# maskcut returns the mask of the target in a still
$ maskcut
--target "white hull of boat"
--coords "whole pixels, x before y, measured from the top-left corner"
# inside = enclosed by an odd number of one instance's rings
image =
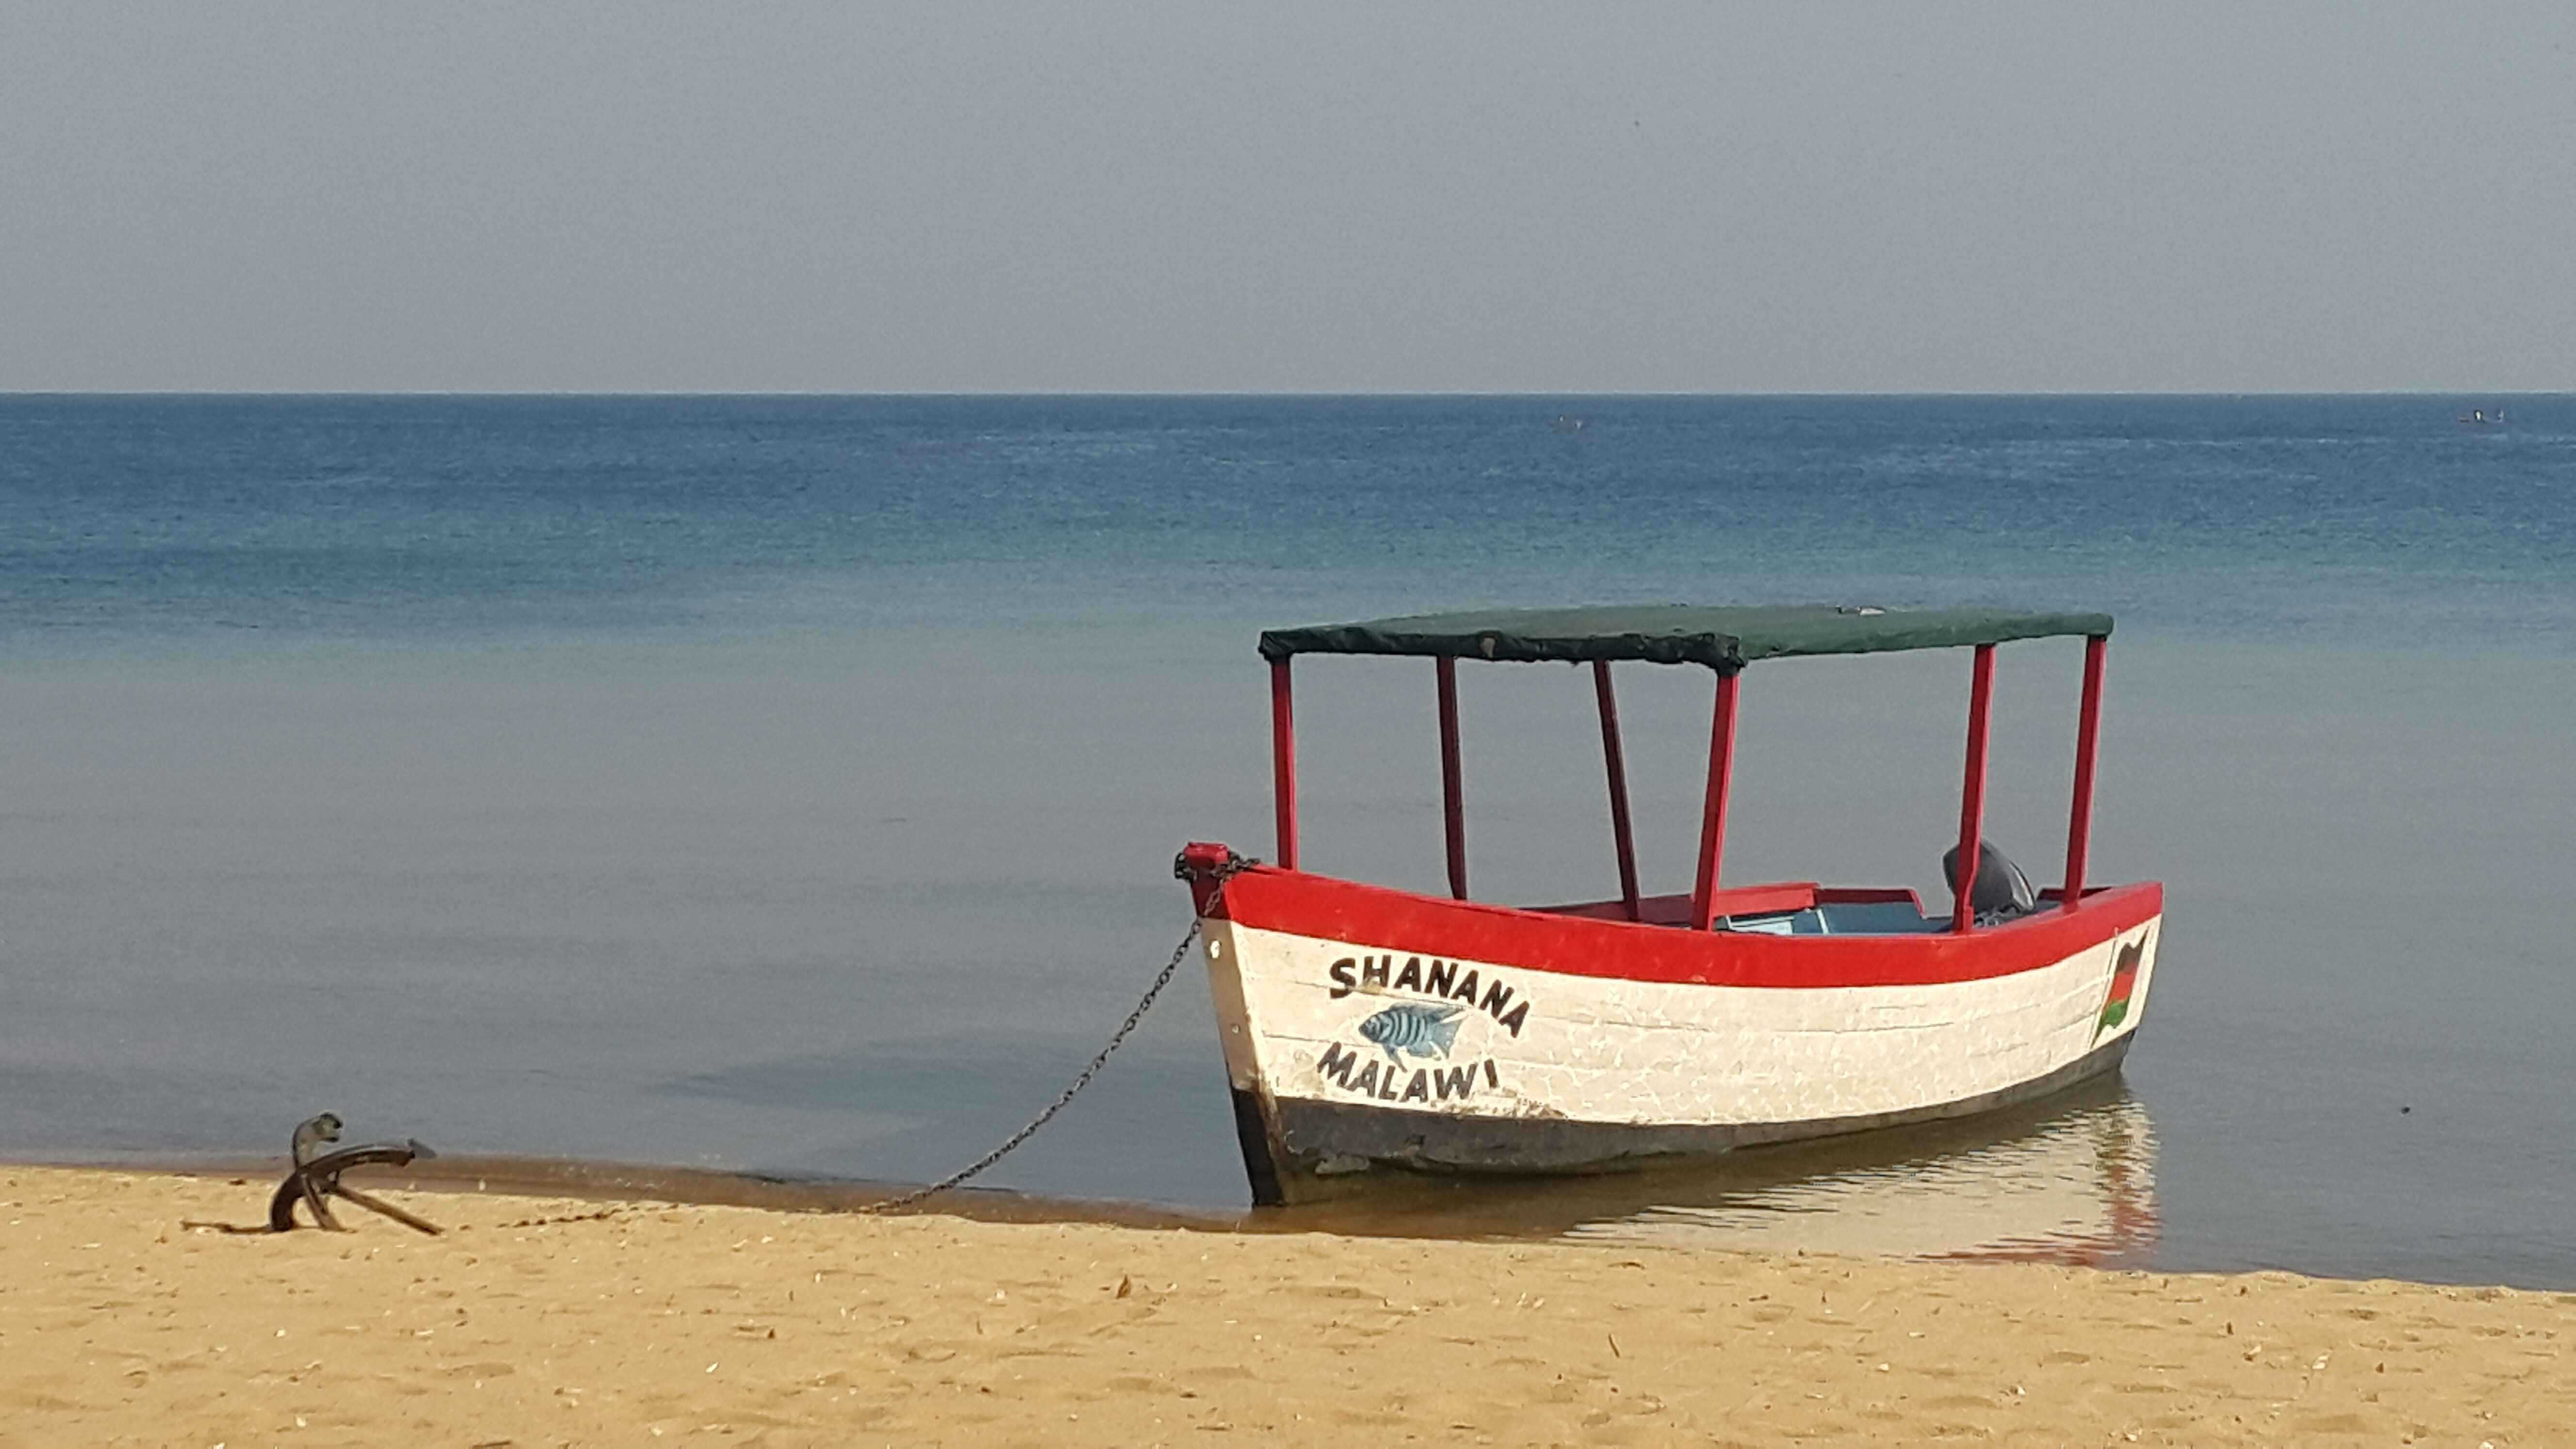
[[[1506,962],[1435,957],[1212,918],[1202,922],[1224,1053],[1258,1197],[1293,1199],[1299,1181],[1378,1165],[1470,1171],[1569,1171],[1958,1115],[2030,1099],[2118,1066],[2151,995],[2160,913],[2044,964],[1999,975],[1928,983],[1802,987],[1729,985],[1526,969]],[[1267,1193],[1255,1150],[1269,1153],[1274,1181]]]

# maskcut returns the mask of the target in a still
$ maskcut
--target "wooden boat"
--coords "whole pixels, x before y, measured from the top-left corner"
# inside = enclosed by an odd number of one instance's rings
[[[2119,1067],[2145,1013],[2160,931],[2162,885],[2089,886],[2085,872],[2109,615],[1968,610],[1652,606],[1436,615],[1264,632],[1259,645],[1271,668],[1276,847],[1271,863],[1248,863],[1221,844],[1191,843],[1175,863],[1199,914],[1240,1140],[1255,1201],[1272,1205],[1320,1196],[1327,1179],[1376,1168],[1519,1173],[1584,1171],[1964,1115],[2040,1098]],[[1973,651],[1952,906],[1932,915],[1908,889],[1721,882],[1740,672],[1754,660],[1955,647]],[[1620,898],[1526,909],[1468,899],[1455,681],[1458,660],[1588,663],[1598,697]],[[1439,897],[1332,878],[1299,868],[1291,661],[1314,654],[1415,656],[1435,662],[1450,895]],[[1997,645],[2053,637],[2082,637],[2085,651],[2064,884],[2038,892],[1981,837],[1989,706]],[[1610,665],[1624,660],[1709,669],[1716,684],[1695,883],[1688,894],[1640,894]]]

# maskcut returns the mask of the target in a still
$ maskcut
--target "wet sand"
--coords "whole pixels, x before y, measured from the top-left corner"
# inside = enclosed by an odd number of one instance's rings
[[[1720,1443],[1967,1440],[2011,1444],[2547,1444],[2576,1422],[2576,1295],[2293,1277],[2133,1274],[2034,1264],[1958,1265],[1643,1247],[1396,1240],[1063,1221],[1007,1222],[402,1190],[380,1176],[369,1189],[449,1229],[432,1239],[346,1206],[352,1233],[234,1234],[195,1224],[259,1225],[272,1180],[0,1168],[0,1445],[741,1443],[1206,1444],[1214,1434],[1277,1443]]]

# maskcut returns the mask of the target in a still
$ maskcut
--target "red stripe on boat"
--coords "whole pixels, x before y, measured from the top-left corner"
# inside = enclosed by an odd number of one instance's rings
[[[1230,878],[1210,913],[1241,925],[1402,955],[1436,956],[1559,974],[1659,982],[1770,988],[1823,988],[1934,984],[1989,979],[2052,965],[2161,914],[2162,888],[2153,882],[2089,891],[2077,911],[2049,910],[1966,934],[1779,936],[1742,932],[1707,932],[1435,898],[1299,872],[1259,866]]]

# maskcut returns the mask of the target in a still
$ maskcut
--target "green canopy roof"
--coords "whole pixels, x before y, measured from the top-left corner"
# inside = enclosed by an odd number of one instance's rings
[[[1275,662],[1303,653],[1392,655],[1522,661],[1637,660],[1668,664],[1695,663],[1729,673],[1758,659],[1973,646],[2044,637],[2110,634],[2114,621],[2105,613],[2021,613],[1989,609],[1891,609],[1827,605],[1704,607],[1677,605],[1615,605],[1570,608],[1475,611],[1265,631],[1260,638],[1260,653]]]

